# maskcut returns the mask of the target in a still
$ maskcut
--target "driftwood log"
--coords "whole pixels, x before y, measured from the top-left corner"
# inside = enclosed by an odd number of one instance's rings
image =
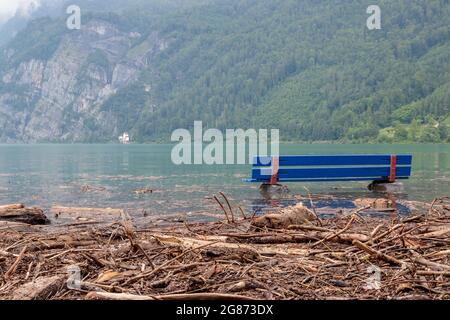
[[[60,275],[54,275],[56,276],[44,277],[39,277],[36,279],[23,285],[15,290],[13,294],[13,300],[44,300],[48,299],[52,296],[59,291],[64,284],[64,277]]]
[[[120,293],[98,292],[91,292],[86,295],[86,299],[93,300],[173,300],[177,301],[186,300],[256,300],[253,298],[239,295],[231,294],[209,293],[201,293],[181,294],[159,295],[155,296],[151,296],[128,294]]]
[[[10,204],[8,205],[4,205],[0,206],[0,212],[1,210],[14,209],[22,209],[26,207],[22,204]]]
[[[332,242],[347,243],[351,244],[355,240],[364,242],[370,240],[370,238],[364,234],[352,233],[343,233],[338,235],[328,232],[324,232],[310,231],[308,234],[293,234],[261,233],[235,234],[228,234],[230,241],[234,240],[238,242],[261,244],[293,243],[304,243],[313,242],[318,240],[325,239]]]
[[[53,206],[50,210],[50,214],[57,219],[63,219],[79,221],[95,221],[102,220],[102,221],[110,219],[119,220],[124,213],[123,209],[109,208],[101,208],[79,207],[73,207]]]
[[[383,198],[358,198],[353,201],[356,206],[359,207],[365,207],[369,206],[370,208],[382,210],[385,209],[389,209],[393,207],[393,203],[392,200],[387,199]]]
[[[40,225],[47,224],[50,222],[44,213],[42,209],[36,208],[27,208],[21,204],[14,204],[8,205],[0,206],[0,220],[2,221],[19,222],[34,225]]]
[[[303,224],[307,222],[316,220],[317,218],[313,212],[307,208],[301,203],[298,203],[297,205],[284,208],[277,211],[276,213],[266,214],[260,217],[256,217],[251,223],[252,229],[257,230],[261,230],[266,228],[273,229],[283,229],[287,228],[291,225],[298,225]]]

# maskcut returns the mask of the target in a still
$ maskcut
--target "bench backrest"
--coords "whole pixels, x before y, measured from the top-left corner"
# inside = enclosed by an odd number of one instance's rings
[[[252,171],[252,178],[246,181],[255,182],[268,183],[285,182],[308,181],[353,181],[362,180],[385,181],[393,182],[397,179],[408,179],[411,174],[412,155],[405,155],[378,154],[374,155],[299,155],[272,157],[262,156],[255,156]]]

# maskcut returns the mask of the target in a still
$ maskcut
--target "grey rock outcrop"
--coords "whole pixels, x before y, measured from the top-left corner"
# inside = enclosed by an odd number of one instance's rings
[[[119,118],[110,110],[105,110],[102,105],[122,89],[138,81],[140,72],[151,65],[153,56],[168,47],[168,42],[159,38],[156,33],[151,33],[145,40],[140,33],[123,31],[113,24],[99,19],[94,19],[82,26],[81,30],[75,30],[65,33],[53,55],[48,60],[30,59],[0,72],[0,78],[3,89],[0,88],[0,142],[80,142],[87,141],[94,135],[103,137],[107,141],[114,141],[119,133]],[[12,59],[17,53],[8,48],[3,55]]]

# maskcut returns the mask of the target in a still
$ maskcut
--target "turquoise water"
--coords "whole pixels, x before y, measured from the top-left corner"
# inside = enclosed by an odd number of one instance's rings
[[[189,165],[175,166],[170,160],[172,145],[106,145],[0,145],[0,204],[22,202],[29,206],[39,206],[47,209],[53,205],[125,208],[132,214],[138,214],[144,210],[149,214],[183,213],[203,211],[218,212],[218,205],[209,197],[221,191],[226,193],[231,199],[251,210],[253,204],[261,200],[257,185],[240,182],[250,173],[250,165]],[[411,179],[404,182],[404,190],[398,197],[406,199],[431,201],[434,197],[450,195],[450,145],[357,145],[313,144],[284,144],[280,148],[282,154],[413,153],[413,175]],[[332,194],[347,197],[371,196],[371,192],[366,189],[368,182],[337,182],[335,183],[306,183],[288,184],[292,193],[306,195],[305,186],[315,194]],[[152,188],[153,194],[137,195],[133,191],[142,188]],[[93,186],[95,190],[82,192],[83,185]]]

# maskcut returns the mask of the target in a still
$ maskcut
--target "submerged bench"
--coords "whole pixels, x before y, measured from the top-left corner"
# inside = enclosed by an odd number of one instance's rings
[[[363,155],[299,155],[271,157],[265,156],[255,156],[252,169],[251,179],[243,180],[246,182],[255,182],[274,185],[280,182],[316,182],[339,181],[368,181],[393,183],[398,179],[408,179],[411,174],[412,155],[397,155],[385,154]]]

